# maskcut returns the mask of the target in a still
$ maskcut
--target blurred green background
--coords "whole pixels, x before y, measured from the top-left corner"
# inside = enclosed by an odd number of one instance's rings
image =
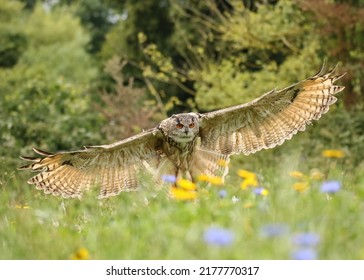
[[[315,74],[326,59],[329,68],[339,63],[338,72],[348,72],[338,83],[346,87],[328,113],[320,120],[285,144],[271,151],[264,151],[248,157],[234,157],[227,185],[233,187],[237,179],[236,170],[242,168],[262,174],[268,186],[290,189],[289,171],[296,170],[307,174],[314,168],[320,169],[327,179],[337,179],[351,191],[345,197],[356,201],[355,207],[343,198],[334,207],[344,207],[342,218],[354,210],[359,225],[349,235],[354,239],[350,246],[353,254],[330,254],[325,244],[321,258],[360,258],[364,255],[358,245],[362,241],[358,235],[363,228],[361,215],[364,192],[363,180],[364,120],[364,0],[207,0],[138,0],[74,0],[43,1],[27,0],[0,0],[0,166],[1,216],[0,229],[4,239],[1,258],[32,258],[26,248],[30,241],[19,237],[32,233],[34,240],[43,234],[34,229],[40,226],[47,232],[60,214],[71,229],[69,234],[56,229],[42,247],[34,242],[35,258],[67,258],[78,246],[91,248],[94,258],[206,258],[203,248],[199,254],[191,249],[197,241],[188,237],[189,246],[173,245],[181,254],[167,253],[169,240],[160,239],[161,252],[151,255],[139,253],[144,248],[138,242],[134,250],[108,251],[110,243],[102,250],[95,245],[95,237],[80,235],[76,228],[83,224],[91,231],[93,214],[107,228],[109,215],[122,215],[114,209],[117,201],[132,212],[128,218],[133,226],[139,227],[141,213],[151,211],[157,219],[165,207],[171,211],[179,211],[191,219],[181,220],[182,228],[189,227],[198,220],[211,221],[211,214],[207,210],[199,215],[187,204],[172,205],[162,199],[159,206],[138,213],[128,196],[122,195],[104,209],[92,197],[83,207],[96,212],[91,215],[84,213],[79,202],[65,202],[60,198],[48,198],[25,183],[30,174],[20,174],[16,169],[21,163],[18,155],[31,155],[31,147],[52,151],[79,149],[84,146],[110,143],[154,126],[160,121],[173,113],[195,111],[204,112],[249,101],[274,88],[282,88]],[[253,254],[219,254],[214,250],[211,258],[289,258],[286,251],[276,255],[271,251],[258,250]],[[46,251],[51,240],[62,236],[76,241],[56,253]],[[329,162],[321,154],[324,149],[336,149],[344,152],[345,156],[336,163]],[[166,236],[182,238],[185,232],[177,226]],[[272,196],[271,207],[278,206],[288,197]],[[203,203],[204,207],[220,205],[219,197]],[[306,200],[323,203],[314,190],[312,196]],[[306,207],[300,198],[287,208],[292,212],[296,204]],[[228,216],[231,222],[245,215],[243,206],[237,217]],[[18,212],[25,204],[31,208],[26,214]],[[203,230],[202,224],[189,234],[200,234]],[[141,228],[147,232],[154,227],[150,222]],[[235,214],[236,210],[232,204],[224,209]],[[64,203],[76,212],[63,211]],[[251,232],[253,226],[246,222],[245,229]],[[311,208],[312,215],[322,210]],[[45,209],[52,209],[46,214],[38,214]],[[17,229],[17,223],[23,224],[24,217],[28,221]],[[129,232],[125,238],[130,241],[133,235]],[[262,210],[256,209],[251,219]],[[294,220],[282,214],[284,220]],[[220,218],[226,226],[226,216]],[[150,238],[150,233],[139,238]],[[312,217],[303,217],[307,223]],[[124,219],[120,227],[127,226]],[[234,195],[239,196],[235,188]]]

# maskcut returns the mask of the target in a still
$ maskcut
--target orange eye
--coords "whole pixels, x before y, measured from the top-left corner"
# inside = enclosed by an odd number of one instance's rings
[[[180,129],[184,127],[183,126],[181,123],[178,123],[176,126],[176,128]]]
[[[189,128],[194,128],[195,126],[194,122],[193,124],[192,122],[190,125],[189,123]]]

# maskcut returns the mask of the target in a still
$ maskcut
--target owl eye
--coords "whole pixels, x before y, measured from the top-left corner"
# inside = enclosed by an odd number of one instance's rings
[[[181,123],[177,123],[179,124],[176,124],[176,128],[180,129],[184,127],[183,126]]]
[[[189,123],[189,128],[194,128],[195,126],[194,122],[193,124],[192,122],[190,125]]]

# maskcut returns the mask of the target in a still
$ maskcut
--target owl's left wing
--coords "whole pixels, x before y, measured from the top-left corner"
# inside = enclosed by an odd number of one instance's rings
[[[42,151],[38,149],[32,149],[42,157],[20,157],[24,160],[33,162],[18,169],[28,169],[41,172],[28,180],[28,184],[35,184],[38,189],[42,189],[46,193],[68,197],[80,197],[84,191],[94,186],[101,186],[99,198],[104,198],[116,195],[123,191],[131,191],[137,189],[140,185],[138,178],[138,173],[143,170],[148,171],[154,170],[158,166],[159,162],[164,155],[162,148],[162,137],[161,133],[157,128],[153,128],[126,139],[109,145],[95,146],[91,146],[87,147],[83,150],[67,152],[60,152],[53,154]]]
[[[324,66],[319,72],[313,76],[279,91],[273,90],[248,103],[219,110],[201,115],[200,124],[201,142],[201,146],[207,149],[229,155],[242,153],[246,155],[257,152],[262,149],[269,149],[281,144],[299,131],[305,130],[307,124],[310,124],[312,120],[316,120],[329,110],[329,106],[334,103],[337,99],[334,95],[344,89],[343,85],[341,87],[333,84],[345,74],[337,75],[334,74],[336,67],[324,74]]]

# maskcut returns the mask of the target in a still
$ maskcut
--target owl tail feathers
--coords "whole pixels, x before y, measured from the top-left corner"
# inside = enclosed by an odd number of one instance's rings
[[[227,155],[208,150],[200,148],[197,148],[194,153],[195,153],[191,162],[190,167],[191,174],[195,181],[204,176],[206,176],[209,178],[220,177],[223,183],[224,179],[228,172],[228,165],[230,160],[229,155]]]

